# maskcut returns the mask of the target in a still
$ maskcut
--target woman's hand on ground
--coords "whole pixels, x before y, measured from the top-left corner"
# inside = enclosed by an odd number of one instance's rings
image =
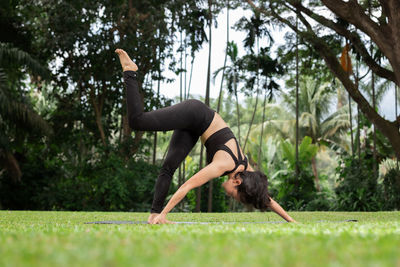
[[[147,222],[150,224],[152,224],[154,220],[159,214],[160,213],[151,213],[149,217],[148,218]]]
[[[166,219],[166,215],[160,214],[159,215],[155,217],[153,221],[152,220],[151,224],[175,224],[175,222],[170,221]]]

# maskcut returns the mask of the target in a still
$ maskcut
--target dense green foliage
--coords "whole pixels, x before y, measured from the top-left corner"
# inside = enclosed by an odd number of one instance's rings
[[[383,181],[384,190],[383,188],[384,202],[384,206],[388,209],[393,209],[400,210],[400,193],[399,195],[400,187],[400,171],[394,169],[390,169],[388,173],[384,176]]]
[[[357,210],[361,211],[372,210],[381,210],[383,204],[378,186],[377,180],[374,176],[372,169],[372,163],[371,158],[360,161],[358,160],[353,160],[349,157],[344,159],[342,165],[338,167],[340,185],[335,189],[338,200],[338,208],[341,210]]]
[[[177,74],[189,74],[186,56],[194,61],[198,51],[208,39],[206,30],[210,23],[208,4],[212,3],[213,20],[227,5],[227,1],[96,1],[43,1],[13,0],[0,3],[0,25],[2,32],[0,39],[0,209],[139,211],[147,211],[151,205],[154,183],[168,145],[170,133],[159,133],[155,150],[153,133],[131,132],[127,123],[124,90],[119,63],[113,52],[116,47],[124,48],[139,64],[139,83],[146,112],[182,101],[182,96],[173,100],[160,95],[156,85],[159,81],[170,82],[171,78],[164,77],[167,68]],[[268,175],[270,194],[287,210],[326,210],[371,211],[400,209],[400,176],[397,163],[384,167],[385,162],[393,159],[396,152],[386,136],[378,130],[374,133],[374,127],[355,105],[348,102],[343,86],[338,83],[315,48],[307,44],[305,36],[301,38],[289,32],[285,35],[286,44],[275,47],[271,32],[276,23],[266,16],[252,10],[252,14],[237,21],[232,29],[245,32],[246,36],[243,41],[246,53],[241,56],[238,44],[243,40],[231,40],[227,45],[228,65],[218,67],[214,75],[224,72],[220,114],[233,130],[252,165]],[[243,211],[250,208],[235,204],[225,194],[221,186],[224,178],[213,180],[212,212]],[[372,81],[367,74],[358,81],[360,92],[372,100],[372,85],[376,86],[374,94],[377,106],[391,86],[390,81],[376,76]],[[175,174],[168,199],[182,182],[195,174],[200,167],[200,143],[187,159],[181,174]],[[298,163],[295,158],[295,126],[296,46],[299,53],[299,138],[300,143]],[[329,30],[322,38],[335,54],[340,54],[343,38]],[[195,212],[196,196],[193,190],[175,210]],[[200,211],[208,211],[210,185],[206,184],[201,188]],[[360,72],[369,73],[369,66],[363,63],[359,54],[356,59]],[[237,9],[244,3],[231,0],[230,9]],[[218,99],[210,99],[210,107],[217,109]],[[277,11],[285,14],[287,6],[281,5]],[[349,28],[348,22],[338,20],[337,24]],[[376,57],[385,62],[378,50]],[[353,112],[350,129],[349,111]],[[376,161],[372,154],[376,147]],[[296,163],[300,173],[296,176]],[[153,154],[155,162],[150,164]]]
[[[140,160],[130,160],[126,162],[117,155],[113,154],[103,154],[98,161],[90,162],[77,166],[72,164],[72,160],[59,157],[53,158],[46,155],[46,148],[38,149],[28,152],[29,157],[24,160],[22,166],[23,178],[20,183],[14,182],[6,176],[0,180],[0,191],[3,208],[12,209],[55,210],[101,210],[110,211],[114,210],[135,211],[149,211],[152,201],[153,189],[159,168]],[[170,187],[173,192],[175,187]]]
[[[241,224],[241,222],[281,221],[278,217],[271,213],[214,213],[206,214],[170,213],[169,219],[177,221],[208,222],[216,222],[211,224],[177,225],[89,225],[84,222],[103,220],[133,220],[142,221],[147,217],[147,213],[81,212],[30,212],[0,211],[0,266],[100,266],[104,265],[119,266],[133,265],[139,266],[294,266],[397,266],[400,261],[399,249],[400,245],[400,212],[347,213],[343,212],[294,212],[290,214],[301,223],[297,224]],[[336,222],[348,219],[356,219],[359,221],[342,223]],[[224,222],[239,222],[235,224],[220,224]]]
[[[309,167],[311,160],[317,153],[317,146],[311,144],[311,137],[305,137],[299,147],[299,159],[300,157],[299,167],[300,171],[298,177],[295,172],[295,147],[287,141],[282,142],[283,159],[285,160],[288,168],[286,172],[280,172],[276,177],[280,183],[275,187],[277,200],[290,210],[304,210],[306,205],[315,198],[315,187],[312,178],[312,174]]]

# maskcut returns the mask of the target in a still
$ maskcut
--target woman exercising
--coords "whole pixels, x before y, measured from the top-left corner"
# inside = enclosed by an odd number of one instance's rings
[[[222,184],[226,194],[245,204],[251,204],[256,208],[262,210],[270,209],[289,222],[295,222],[281,206],[268,195],[268,183],[267,178],[263,173],[254,170],[247,160],[239,146],[235,136],[219,114],[200,101],[192,99],[171,106],[148,112],[143,112],[143,108],[136,78],[137,65],[133,62],[125,51],[121,49],[116,49],[123,71],[123,77],[127,92],[127,108],[129,124],[133,130],[150,131],[163,131],[174,130],[166,157],[155,185],[155,191],[150,215],[147,221],[152,224],[174,223],[166,219],[166,215],[182,200],[191,189],[198,187],[213,179],[221,176],[228,175],[228,180]],[[162,209],[174,172],[195,145],[199,137],[206,148],[208,165],[202,169],[185,182],[175,193],[164,208]]]

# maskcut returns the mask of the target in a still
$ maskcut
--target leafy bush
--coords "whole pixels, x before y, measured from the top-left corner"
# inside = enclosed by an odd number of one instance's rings
[[[286,165],[286,170],[279,171],[272,177],[278,181],[274,187],[270,189],[271,195],[276,197],[280,204],[288,210],[306,210],[307,204],[315,198],[315,189],[311,167],[311,159],[316,155],[318,148],[317,146],[311,143],[311,137],[306,136],[302,141],[299,147],[299,173],[297,177],[295,170],[296,166],[295,146],[288,141],[282,141],[282,158]]]
[[[154,185],[160,168],[140,160],[136,161],[131,159],[126,163],[119,155],[112,153],[102,153],[97,160],[89,160],[79,164],[64,155],[58,155],[52,156],[43,152],[39,146],[31,149],[21,165],[23,174],[21,183],[15,183],[9,178],[7,172],[0,176],[0,201],[2,208],[9,209],[54,210],[93,210],[114,211],[118,210],[133,211],[149,211],[152,202]]]
[[[338,185],[335,189],[337,197],[337,205],[336,209],[348,211],[376,211],[382,209],[383,203],[377,181],[377,177],[374,177],[373,168],[373,160],[371,156],[363,154],[362,160],[352,158],[351,156],[343,157],[343,163],[337,169],[339,176],[338,181]]]
[[[320,192],[316,192],[314,199],[307,203],[305,210],[310,211],[324,211],[333,210],[335,206],[337,200],[335,194],[330,190],[324,189]]]
[[[282,182],[278,184],[278,188],[272,188],[270,191],[272,196],[276,196],[277,201],[287,210],[306,210],[307,204],[315,198],[315,190],[313,178],[311,170],[300,170],[298,177],[294,171],[291,170],[286,174],[283,173],[277,177]]]
[[[387,174],[383,177],[383,182],[384,208],[390,210],[397,209],[395,210],[400,210],[400,170],[398,169],[390,169]]]

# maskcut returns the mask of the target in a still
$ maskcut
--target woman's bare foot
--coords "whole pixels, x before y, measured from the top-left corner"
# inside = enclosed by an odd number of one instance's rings
[[[119,58],[123,71],[137,71],[138,69],[137,65],[133,62],[125,51],[121,49],[116,49],[115,52],[116,53],[118,54]]]

